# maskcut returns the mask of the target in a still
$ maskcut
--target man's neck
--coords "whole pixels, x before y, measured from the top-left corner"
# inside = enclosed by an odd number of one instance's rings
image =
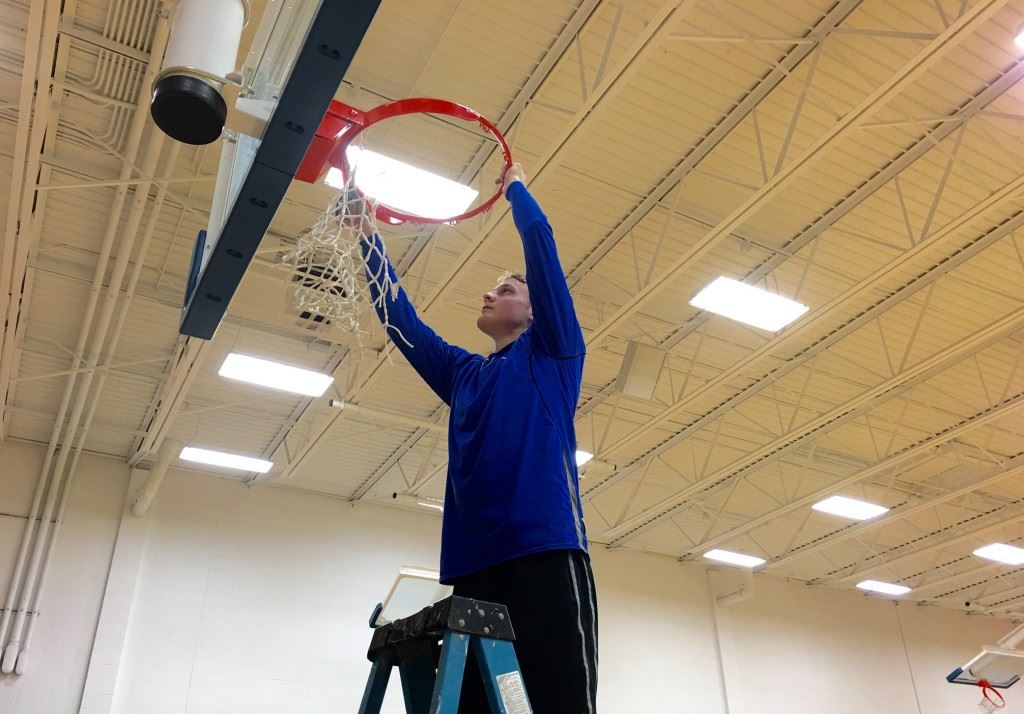
[[[494,337],[494,348],[493,353],[499,352],[517,339],[525,330],[517,332],[500,337]]]

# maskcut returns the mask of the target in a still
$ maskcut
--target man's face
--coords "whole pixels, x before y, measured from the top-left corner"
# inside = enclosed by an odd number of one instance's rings
[[[491,337],[524,331],[532,321],[532,310],[529,297],[528,285],[516,278],[510,277],[503,280],[492,290],[483,295],[483,304],[476,324],[480,330]]]

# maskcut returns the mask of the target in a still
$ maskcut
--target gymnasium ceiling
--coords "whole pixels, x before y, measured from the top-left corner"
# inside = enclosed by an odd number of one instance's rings
[[[589,348],[576,425],[580,448],[596,454],[581,482],[592,542],[693,560],[712,547],[763,556],[767,573],[825,587],[849,588],[865,577],[909,585],[908,599],[956,609],[971,600],[992,614],[1024,613],[1024,572],[972,556],[981,544],[1024,541],[1024,234],[1024,52],[1012,41],[1024,18],[1024,0],[823,0],[751,1],[385,0],[337,96],[364,109],[400,96],[440,96],[472,106],[505,128],[553,225]],[[149,121],[147,65],[160,34],[157,0],[5,1],[0,13],[0,200],[4,326],[0,375],[4,438],[50,443],[60,413],[85,427],[62,427],[61,442],[146,465],[166,439],[269,458],[276,468],[252,482],[413,509],[443,497],[446,410],[375,330],[361,339],[301,319],[288,302],[287,277],[274,262],[331,198],[324,186],[293,187],[213,342],[179,338],[177,327],[192,243],[209,210],[219,151],[164,142]],[[474,327],[480,297],[502,268],[521,266],[521,251],[507,210],[503,206],[455,229],[385,233],[393,260],[422,314],[446,339],[480,352],[488,345]],[[774,335],[691,308],[688,299],[719,274],[731,276],[797,299],[811,308],[800,320]],[[359,406],[352,410],[225,381],[216,372],[230,350],[334,372],[337,397]],[[623,395],[616,379],[630,341],[661,349],[668,355],[652,400]],[[832,493],[862,498],[892,509],[861,524],[813,511],[809,505]],[[479,165],[488,147],[466,141],[446,149],[458,165]],[[243,35],[243,57],[257,22]],[[491,181],[490,168],[469,180]]]

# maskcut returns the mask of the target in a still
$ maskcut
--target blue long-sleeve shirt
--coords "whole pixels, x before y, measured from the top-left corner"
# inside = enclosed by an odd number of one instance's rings
[[[576,443],[574,415],[581,387],[585,345],[571,296],[559,263],[552,230],[542,210],[521,182],[515,181],[505,191],[523,244],[533,322],[515,341],[486,358],[446,342],[421,320],[402,289],[386,296],[387,323],[402,333],[402,337],[392,334],[393,341],[432,390],[450,407],[448,435],[449,456],[441,548],[441,579],[444,583],[520,556],[556,549],[588,549],[575,460]],[[382,287],[372,276],[382,276],[385,267],[393,282],[398,282],[391,265],[380,265],[382,252],[363,245],[373,297],[380,297]],[[383,322],[384,307],[376,308]]]

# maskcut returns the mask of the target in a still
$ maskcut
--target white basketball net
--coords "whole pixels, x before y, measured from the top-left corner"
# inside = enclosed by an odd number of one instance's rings
[[[387,296],[397,290],[387,271],[387,258],[381,241],[366,241],[378,258],[378,274],[370,276],[382,289],[375,303],[367,281],[367,262],[364,258],[362,248],[363,239],[377,232],[374,214],[375,205],[363,199],[353,188],[354,180],[350,180],[348,188],[341,190],[311,227],[299,234],[294,248],[282,257],[282,265],[291,271],[291,304],[296,310],[318,316],[340,330],[355,333],[359,339],[365,332],[365,313],[369,306],[376,305],[383,309],[387,328]]]
[[[1005,707],[1005,701],[1000,693],[991,688],[987,682],[981,680],[978,685],[982,687],[982,698],[978,705],[979,711],[989,714]]]
[[[993,702],[986,698],[984,698],[979,702],[978,707],[979,711],[984,713],[989,714],[996,711],[1001,707],[997,704]]]

